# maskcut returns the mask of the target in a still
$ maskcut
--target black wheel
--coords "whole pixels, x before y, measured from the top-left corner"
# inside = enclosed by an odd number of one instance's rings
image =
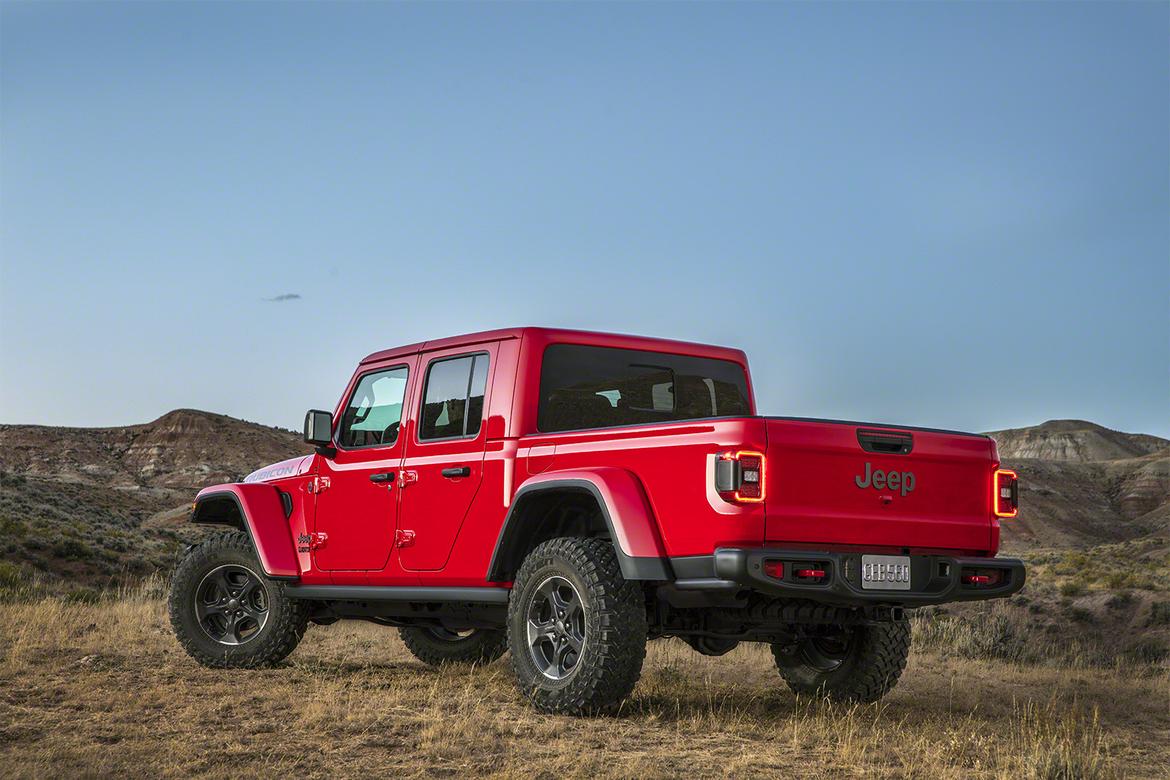
[[[474,629],[463,633],[437,627],[404,627],[399,629],[399,635],[410,652],[422,662],[435,666],[447,663],[463,663],[486,664],[498,659],[506,651],[506,638],[504,630]]]
[[[518,685],[540,711],[563,714],[611,713],[630,694],[640,675],[646,648],[647,626],[645,602],[641,587],[622,578],[612,541],[602,539],[558,538],[538,545],[523,562],[514,582],[508,609],[508,644]]]
[[[791,644],[773,644],[772,649],[779,672],[790,688],[796,693],[824,695],[837,701],[875,702],[895,686],[906,664],[911,641],[910,625],[905,621],[862,626],[836,626],[826,627]]]
[[[288,598],[280,584],[264,577],[248,536],[240,531],[219,533],[191,548],[177,566],[173,577],[169,603],[170,620],[177,638],[189,655],[203,665],[218,668],[236,667],[249,668],[274,665],[294,650],[304,633],[308,619],[308,610],[304,603]]]

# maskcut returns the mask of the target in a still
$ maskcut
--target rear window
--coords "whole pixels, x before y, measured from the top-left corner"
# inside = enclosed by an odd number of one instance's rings
[[[735,362],[653,352],[563,344],[548,346],[543,356],[538,414],[538,429],[543,432],[574,430],[749,414],[747,383],[744,368]]]

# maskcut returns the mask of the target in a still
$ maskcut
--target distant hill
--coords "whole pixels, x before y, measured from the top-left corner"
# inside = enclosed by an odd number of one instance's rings
[[[1037,426],[989,432],[997,443],[1001,458],[1008,459],[1026,458],[1059,461],[1088,462],[1137,458],[1170,449],[1170,441],[1152,435],[1123,433],[1090,422],[1078,420],[1051,420]]]
[[[264,426],[205,411],[181,409],[170,412],[150,423],[115,428],[76,428],[23,425],[0,425],[0,470],[32,477],[71,482],[99,482],[108,486],[195,489],[204,485],[236,480],[262,465],[308,452],[299,435],[286,429]]]
[[[195,490],[205,485],[238,480],[260,466],[310,451],[295,433],[203,411],[180,409],[143,425],[109,428],[74,428],[0,424],[0,558],[58,579],[89,585],[107,584],[168,567],[183,544],[204,532],[183,522]]]
[[[1170,533],[1170,441],[1149,435],[1118,432],[1089,422],[1077,420],[1052,420],[1037,426],[992,432],[1004,464],[1021,474],[1021,509],[1018,517],[1003,523],[1005,544],[1009,547],[1080,547],[1128,540],[1155,533]]]

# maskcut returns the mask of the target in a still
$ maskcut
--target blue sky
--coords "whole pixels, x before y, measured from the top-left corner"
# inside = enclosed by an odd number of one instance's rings
[[[749,351],[762,412],[985,430],[1075,416],[1126,430],[1170,434],[1170,4],[438,4],[4,3],[0,12],[0,422],[129,425],[178,407],[196,407],[298,429],[306,407],[331,407],[360,356],[399,343],[512,324],[543,324],[641,333],[736,345]]]

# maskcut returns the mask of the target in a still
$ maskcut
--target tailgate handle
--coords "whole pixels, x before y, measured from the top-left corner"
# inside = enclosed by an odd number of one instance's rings
[[[864,451],[881,454],[910,454],[913,444],[913,438],[911,434],[880,431],[864,430],[858,429],[857,434],[858,442]]]

